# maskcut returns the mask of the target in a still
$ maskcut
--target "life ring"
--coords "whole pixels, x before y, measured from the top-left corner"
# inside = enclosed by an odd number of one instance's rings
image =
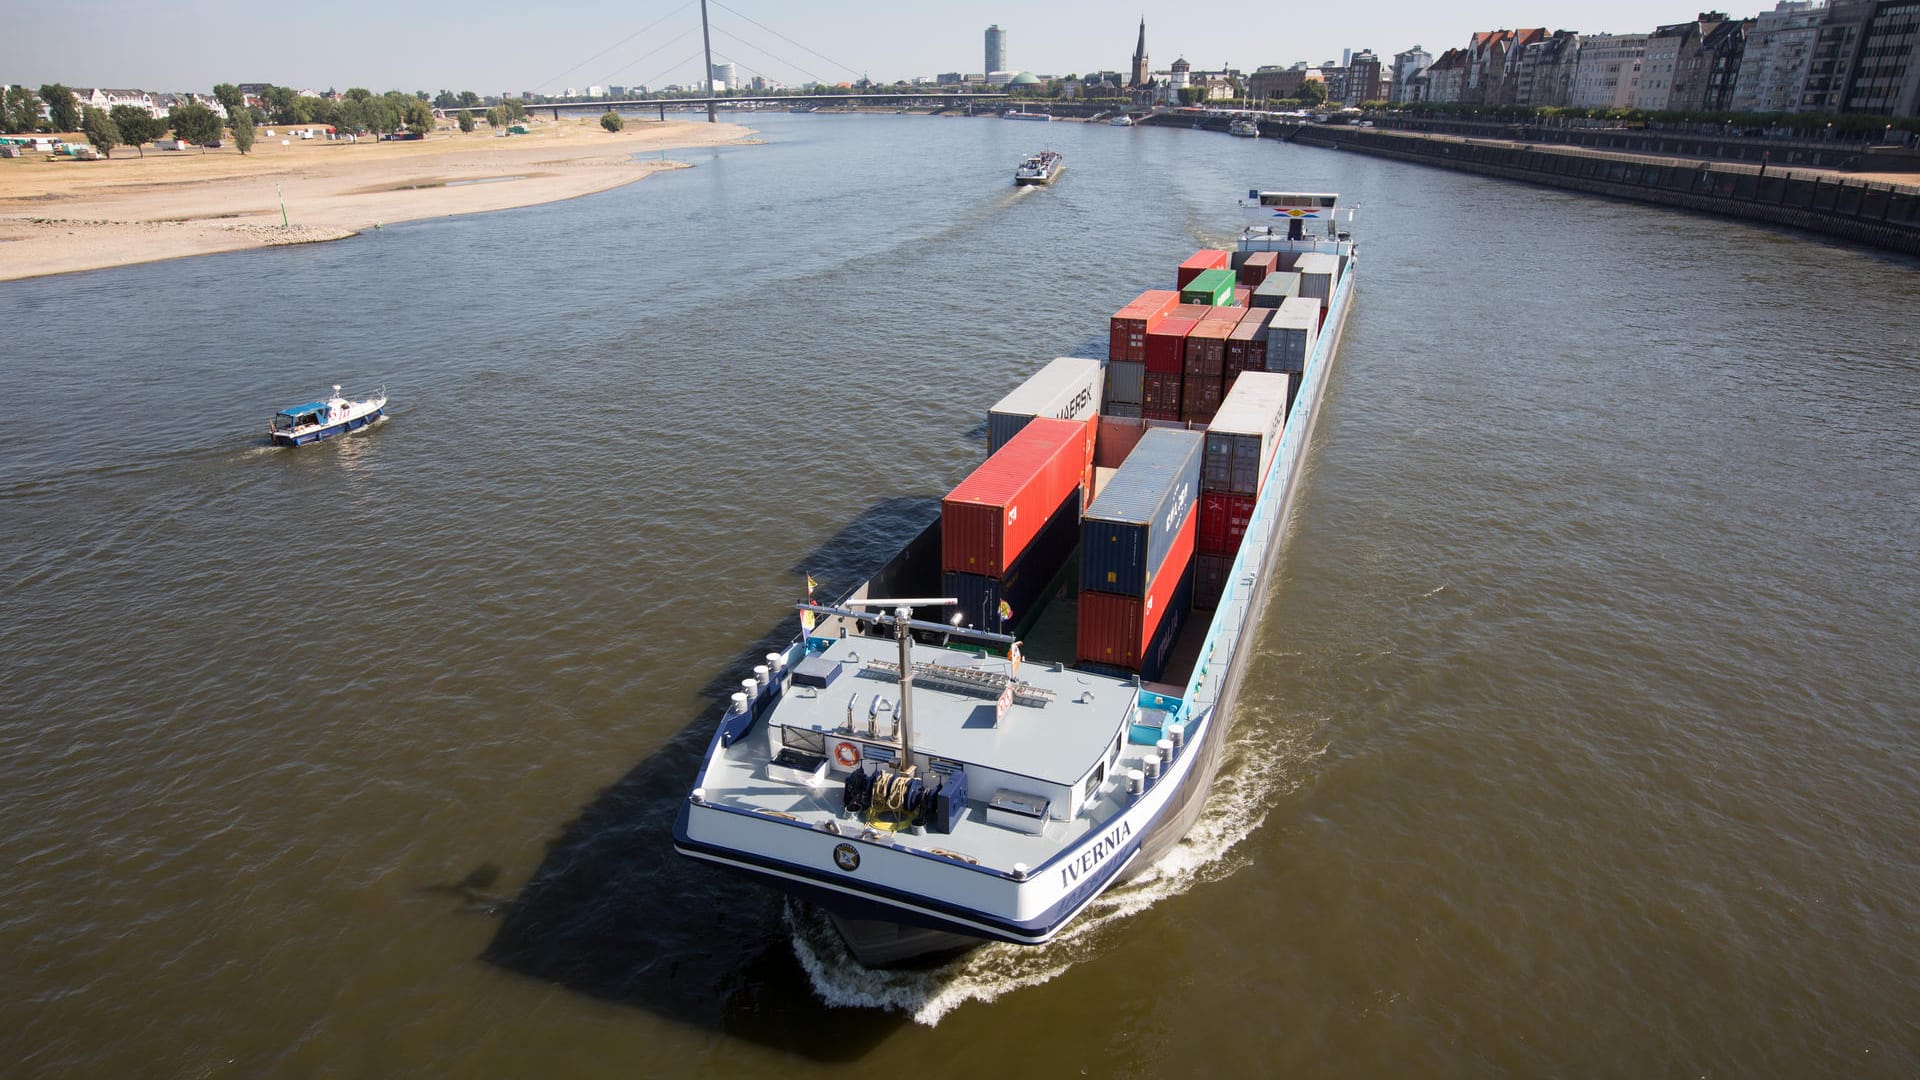
[[[837,744],[834,749],[834,756],[837,763],[846,768],[854,768],[860,763],[861,755],[859,747],[854,743],[843,741]]]

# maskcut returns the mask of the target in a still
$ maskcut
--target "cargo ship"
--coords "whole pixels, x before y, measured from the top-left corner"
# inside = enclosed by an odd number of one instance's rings
[[[1018,186],[1051,184],[1065,168],[1063,155],[1053,150],[1042,150],[1025,158],[1014,172],[1014,183]]]
[[[942,499],[941,515],[868,580],[833,602],[818,601],[809,576],[796,639],[766,656],[725,706],[673,827],[677,851],[747,875],[825,909],[859,963],[878,967],[928,963],[991,941],[1040,946],[1054,938],[1103,893],[1141,874],[1181,840],[1201,813],[1229,733],[1320,404],[1355,291],[1353,217],[1334,194],[1254,191],[1242,203],[1243,229],[1233,249],[1201,250],[1110,317],[1107,358],[1057,358],[988,410],[989,456]]]

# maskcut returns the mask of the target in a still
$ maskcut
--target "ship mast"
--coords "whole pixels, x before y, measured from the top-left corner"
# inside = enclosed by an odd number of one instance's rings
[[[912,660],[912,630],[919,629],[951,636],[963,636],[1000,644],[1011,644],[1016,640],[1013,636],[961,628],[954,625],[913,619],[913,606],[954,606],[959,602],[955,597],[938,598],[849,599],[836,606],[803,603],[795,605],[798,609],[892,626],[899,650],[899,677],[900,699],[896,722],[901,744],[900,764],[904,767],[911,764],[912,744],[912,715],[911,694],[914,666]],[[857,607],[889,608],[895,608],[892,615],[852,610]]]

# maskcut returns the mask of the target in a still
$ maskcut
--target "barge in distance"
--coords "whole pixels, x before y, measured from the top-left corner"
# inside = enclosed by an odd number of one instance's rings
[[[1063,155],[1053,150],[1042,150],[1026,158],[1015,170],[1014,179],[1015,186],[1040,185],[1050,185],[1065,168]]]
[[[1179,268],[1176,290],[1150,289],[1111,319],[1109,360],[1057,359],[989,412],[990,457],[943,501],[942,515],[871,578],[834,603],[801,602],[801,634],[758,666],[724,709],[673,827],[679,852],[731,869],[824,908],[863,965],[924,964],[990,941],[1040,946],[1055,937],[1103,893],[1142,873],[1182,839],[1200,814],[1220,761],[1276,570],[1290,510],[1356,286],[1351,214],[1334,195],[1255,191],[1241,205],[1246,221],[1235,250],[1202,251]]]

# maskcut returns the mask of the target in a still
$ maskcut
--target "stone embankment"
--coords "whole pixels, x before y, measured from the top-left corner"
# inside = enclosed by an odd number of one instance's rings
[[[1835,173],[1731,163],[1613,153],[1583,148],[1323,125],[1274,126],[1276,134],[1301,144],[1352,151],[1408,162],[1790,227],[1920,256],[1920,187]]]

